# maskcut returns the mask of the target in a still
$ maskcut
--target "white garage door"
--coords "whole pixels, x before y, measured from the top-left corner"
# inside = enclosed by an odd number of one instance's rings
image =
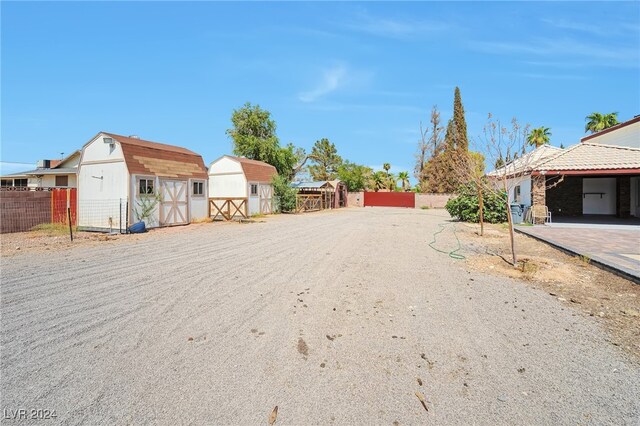
[[[165,226],[188,224],[188,182],[175,180],[160,180],[162,199],[160,209],[160,225]]]

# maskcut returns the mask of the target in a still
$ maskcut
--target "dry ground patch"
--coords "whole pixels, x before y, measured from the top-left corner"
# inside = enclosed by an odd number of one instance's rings
[[[520,279],[534,287],[544,290],[564,304],[586,315],[597,318],[602,321],[611,336],[612,344],[620,346],[640,359],[640,286],[630,281],[590,264],[588,258],[569,255],[544,243],[516,232],[516,248],[520,262],[518,268],[514,268],[506,261],[511,259],[507,228],[503,225],[485,225],[485,232],[483,236],[479,236],[479,225],[456,224],[464,248],[472,254],[468,257],[469,268],[475,271]]]

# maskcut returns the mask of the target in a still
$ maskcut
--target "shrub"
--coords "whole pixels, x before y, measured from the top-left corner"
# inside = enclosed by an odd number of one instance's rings
[[[272,182],[275,196],[278,202],[278,208],[280,212],[286,212],[295,211],[296,205],[296,190],[290,186],[290,181],[279,175],[273,177]]]
[[[479,205],[476,187],[473,183],[459,187],[458,196],[448,201],[445,207],[451,216],[459,220],[467,222],[479,222]],[[490,223],[499,223],[507,221],[507,217],[506,202],[507,198],[505,193],[497,194],[491,191],[483,191],[483,205],[484,221]]]

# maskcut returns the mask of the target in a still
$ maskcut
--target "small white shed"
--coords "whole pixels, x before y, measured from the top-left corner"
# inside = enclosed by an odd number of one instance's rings
[[[78,226],[84,229],[98,230],[111,229],[125,229],[127,225],[143,220],[148,228],[186,224],[195,219],[206,218],[208,213],[207,200],[207,171],[201,156],[185,148],[143,140],[135,136],[127,137],[101,131],[82,148],[78,171]]]
[[[260,161],[226,155],[212,162],[209,168],[209,190],[210,216],[214,218],[219,217],[229,220],[236,216],[242,216],[246,217],[258,214],[269,214],[273,212],[273,193],[272,178],[278,174],[274,166]]]

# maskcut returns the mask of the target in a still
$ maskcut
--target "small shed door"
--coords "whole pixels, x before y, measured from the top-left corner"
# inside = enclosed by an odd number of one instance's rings
[[[188,182],[175,180],[161,180],[160,183],[162,199],[160,206],[160,226],[167,226],[185,224],[189,223],[188,206]]]
[[[273,188],[271,185],[267,185],[261,184],[260,187],[260,214],[272,214],[272,208]]]

